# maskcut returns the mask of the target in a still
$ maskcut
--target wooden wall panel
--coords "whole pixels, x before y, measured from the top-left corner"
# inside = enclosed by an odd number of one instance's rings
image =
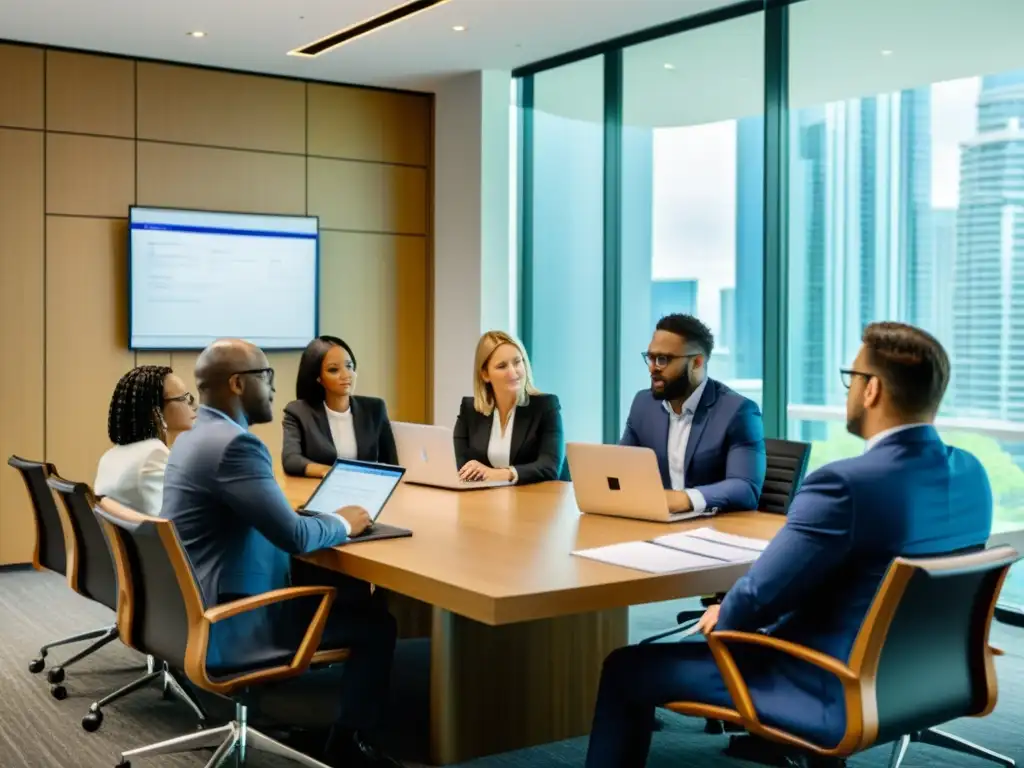
[[[139,62],[138,67],[138,138],[143,139],[300,154],[305,154],[305,83],[297,81],[153,63]]]
[[[95,134],[131,138],[135,136],[135,62],[127,59],[50,50],[46,58],[46,130],[90,134]]]
[[[135,142],[131,140],[66,134],[47,133],[46,189],[47,213],[115,218],[127,218],[135,193]]]
[[[44,385],[43,336],[44,321],[43,286],[44,264],[43,134],[36,132],[0,129],[0,294],[0,460],[15,454],[38,461],[44,457]],[[0,564],[31,561],[35,538],[30,506],[24,485],[16,471],[2,464],[0,468]]]
[[[308,87],[309,155],[324,157],[423,166],[428,164],[430,140],[430,97],[312,83]]]
[[[0,126],[41,129],[44,122],[44,53],[42,49],[13,45],[0,44]]]
[[[398,166],[315,158],[308,159],[308,212],[320,216],[320,227],[327,229],[393,234],[425,234],[427,222],[427,177],[425,169]]]
[[[359,362],[357,392],[385,398],[392,420],[425,421],[427,417],[426,390],[426,355],[428,327],[423,322],[429,287],[427,280],[426,242],[424,238],[333,232],[324,232],[321,244],[321,290],[337,298],[331,301],[321,300],[321,332],[343,337],[353,348]]]
[[[126,256],[127,224],[126,220],[48,216],[46,231],[46,455],[67,478],[92,482],[99,457],[110,446],[106,433],[107,410],[115,382],[134,365],[134,356],[127,348]]]
[[[144,205],[252,212],[305,215],[305,162],[304,157],[146,142],[139,142],[137,150],[137,188],[138,204]]]

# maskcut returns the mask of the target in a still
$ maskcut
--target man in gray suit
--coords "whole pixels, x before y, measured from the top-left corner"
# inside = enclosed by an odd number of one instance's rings
[[[261,349],[240,340],[220,340],[209,346],[197,359],[195,374],[202,402],[192,431],[175,441],[166,468],[162,516],[173,521],[194,569],[207,607],[292,585],[292,556],[334,546],[365,529],[370,520],[365,510],[349,506],[331,514],[298,515],[275,480],[271,455],[264,443],[248,431],[249,425],[270,422],[273,417],[274,372]],[[365,741],[365,732],[378,726],[387,697],[397,627],[383,600],[363,586],[345,591],[358,594],[336,601],[322,639],[322,648],[351,648],[343,675],[339,728],[352,736],[334,740],[335,758],[345,765],[398,765]],[[296,649],[316,607],[285,603],[235,617],[212,627],[207,660],[211,668],[241,666],[268,648]]]

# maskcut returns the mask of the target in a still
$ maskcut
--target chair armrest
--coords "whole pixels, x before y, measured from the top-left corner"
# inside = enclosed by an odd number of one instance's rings
[[[831,673],[842,681],[856,682],[858,679],[854,672],[844,663],[833,657],[798,644],[763,634],[723,630],[712,632],[710,636],[723,643],[739,643],[756,645],[769,648],[788,655],[811,664]]]
[[[335,591],[333,587],[317,586],[307,586],[305,587],[288,587],[250,596],[218,605],[205,611],[204,618],[212,624],[237,615],[273,604],[289,600],[307,597],[333,595]]]

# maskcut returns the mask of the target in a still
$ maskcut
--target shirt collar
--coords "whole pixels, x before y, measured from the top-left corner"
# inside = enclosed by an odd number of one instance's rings
[[[668,400],[662,401],[663,406],[669,414],[671,416],[679,418],[687,414],[694,414],[709,380],[705,378],[684,402],[681,413],[677,415]]]
[[[216,417],[224,419],[234,424],[244,431],[248,429],[248,424],[239,424],[234,419],[224,412],[216,408],[206,405],[200,405],[199,410],[201,411],[205,411]]]
[[[876,434],[865,442],[865,452],[869,451],[884,439],[901,432],[914,428],[932,426],[926,423],[911,423],[897,426],[883,431]]]

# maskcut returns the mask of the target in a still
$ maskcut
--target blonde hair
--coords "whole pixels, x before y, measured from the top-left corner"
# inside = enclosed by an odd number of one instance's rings
[[[474,368],[474,409],[487,417],[492,414],[496,405],[492,385],[484,380],[483,374],[495,350],[499,347],[506,344],[514,346],[522,358],[525,377],[524,385],[520,391],[517,405],[525,405],[529,400],[530,395],[540,394],[533,384],[532,370],[525,349],[517,339],[502,331],[488,331],[481,336],[476,348]]]

